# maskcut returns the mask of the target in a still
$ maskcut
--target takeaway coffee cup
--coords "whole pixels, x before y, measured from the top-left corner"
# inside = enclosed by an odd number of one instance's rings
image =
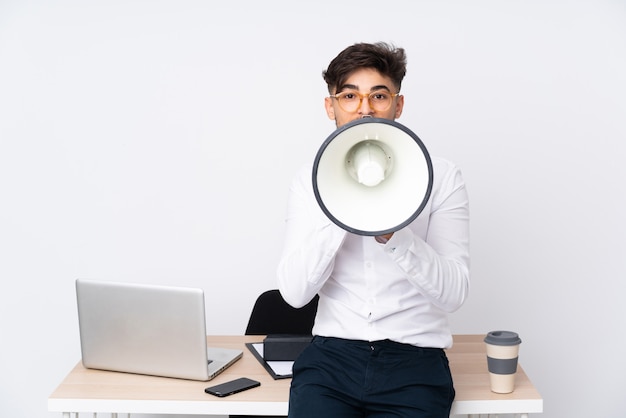
[[[517,368],[519,348],[521,341],[517,333],[509,331],[492,331],[487,334],[484,340],[486,344],[487,358],[491,390],[496,393],[509,393],[513,392],[515,384],[515,375]]]

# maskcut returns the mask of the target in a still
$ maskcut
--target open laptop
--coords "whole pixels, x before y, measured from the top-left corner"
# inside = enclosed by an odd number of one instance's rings
[[[207,347],[204,296],[203,289],[77,279],[76,287],[80,336],[83,365],[88,368],[205,381],[210,380],[243,356],[242,350]]]

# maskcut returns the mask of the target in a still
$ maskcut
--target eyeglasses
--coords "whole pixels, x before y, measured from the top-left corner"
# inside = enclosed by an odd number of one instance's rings
[[[399,96],[399,93],[391,93],[385,90],[379,90],[366,94],[362,94],[357,91],[351,90],[346,90],[329,97],[336,99],[340,107],[347,112],[356,112],[361,107],[363,99],[367,97],[369,106],[376,111],[382,112],[388,110],[391,106],[394,97]]]

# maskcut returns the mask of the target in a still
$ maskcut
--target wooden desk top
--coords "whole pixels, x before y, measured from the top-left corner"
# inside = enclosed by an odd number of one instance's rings
[[[113,412],[177,414],[229,414],[286,415],[287,410],[290,379],[274,380],[243,344],[247,342],[260,342],[264,338],[259,336],[208,336],[209,346],[221,347],[242,348],[244,356],[212,381],[203,382],[85,369],[80,361],[50,396],[48,400],[48,411],[65,412]],[[543,412],[543,400],[522,369],[518,367],[515,392],[508,394],[497,394],[490,391],[483,335],[454,335],[454,347],[447,351],[456,391],[452,414],[524,413]],[[203,388],[244,376],[261,382],[261,388],[250,390],[223,398],[219,398],[205,393]]]

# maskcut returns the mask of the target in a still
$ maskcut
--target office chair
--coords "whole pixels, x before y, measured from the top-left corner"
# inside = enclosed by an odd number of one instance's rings
[[[250,335],[285,334],[294,334],[311,335],[314,320],[317,310],[318,298],[317,294],[314,299],[302,308],[296,309],[287,304],[277,289],[264,291],[257,299],[251,313],[245,334]]]
[[[290,306],[282,297],[278,289],[274,289],[263,292],[257,299],[251,313],[245,334],[250,335],[287,334],[292,334],[311,335],[316,313],[319,296],[316,295],[314,299],[303,307],[297,309]],[[230,418],[262,418],[251,416],[230,415]],[[275,416],[273,417],[262,417],[264,418],[285,418]]]

